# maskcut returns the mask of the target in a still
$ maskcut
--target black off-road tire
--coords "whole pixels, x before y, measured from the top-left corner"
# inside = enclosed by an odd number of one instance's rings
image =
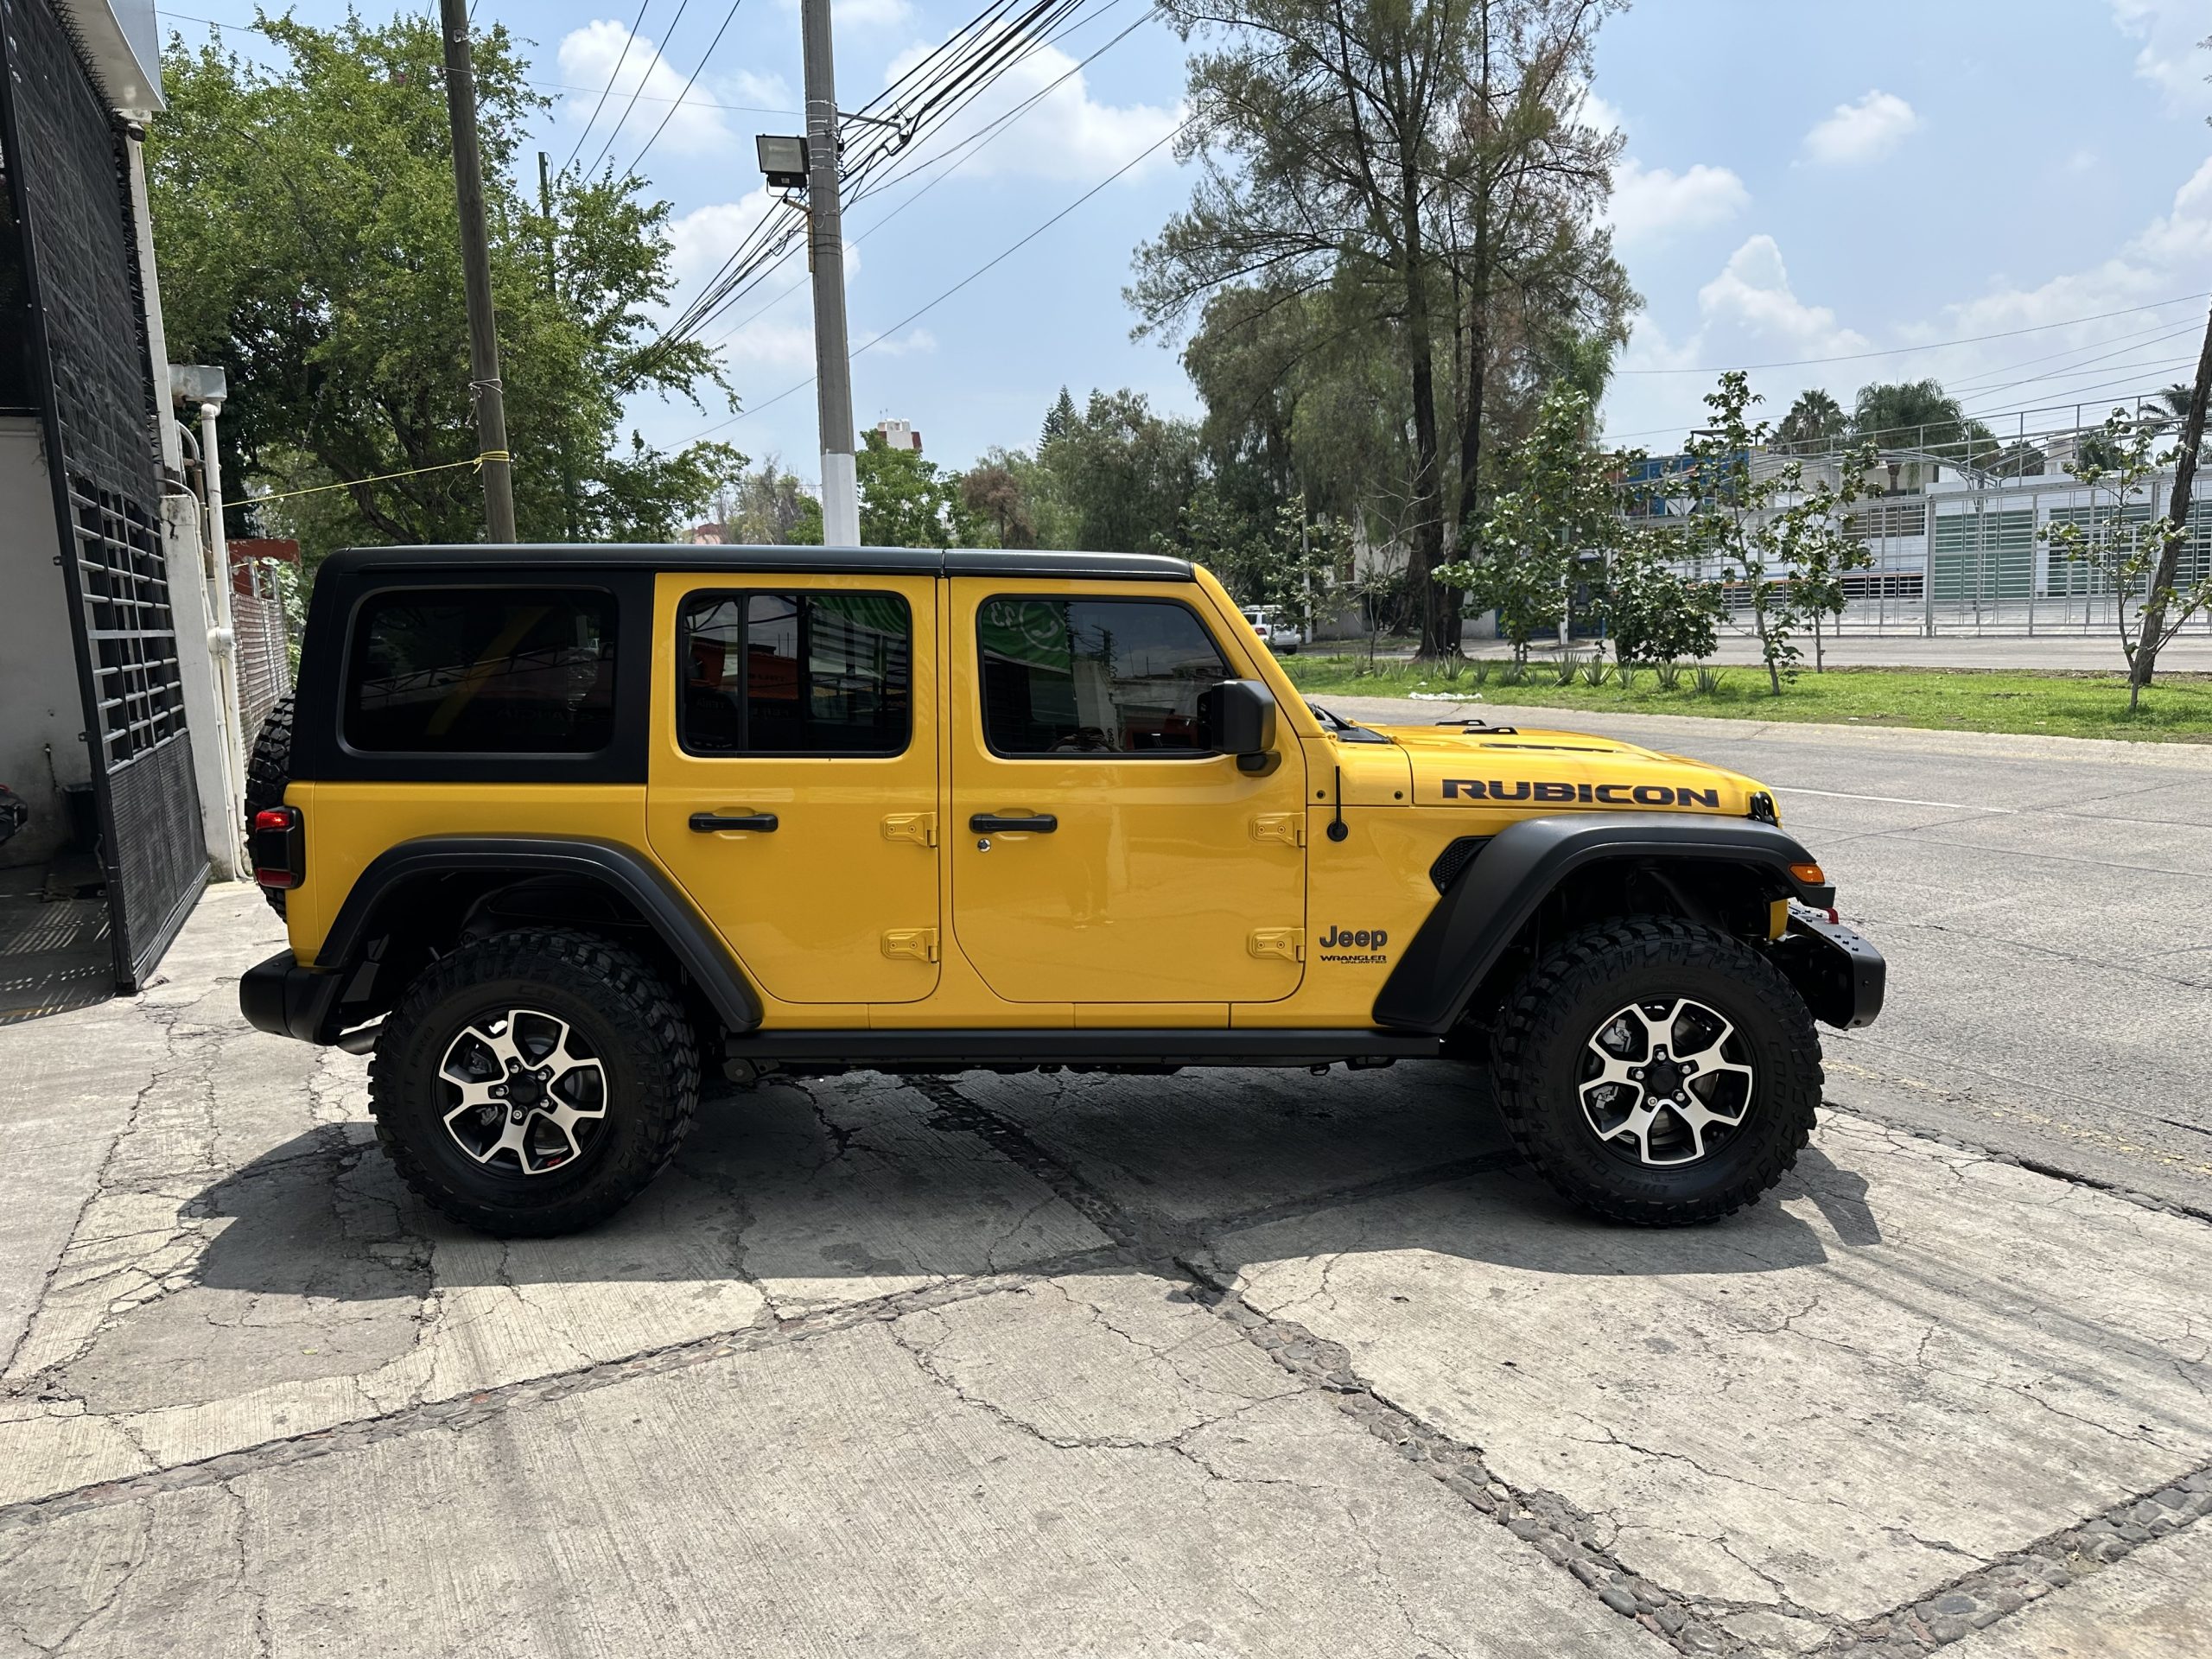
[[[1496,1034],[1491,1072],[1498,1105],[1514,1143],[1552,1185],[1570,1200],[1608,1218],[1653,1227],[1693,1224],[1719,1219],[1757,1200],[1793,1166],[1814,1126],[1823,1081],[1819,1041],[1811,1014],[1795,988],[1760,952],[1718,930],[1671,918],[1639,916],[1596,925],[1567,938],[1541,958],[1510,1001]],[[1616,1009],[1662,997],[1692,997],[1732,1021],[1755,1076],[1740,1128],[1697,1160],[1665,1167],[1643,1164],[1604,1140],[1586,1118],[1579,1087],[1586,1046]]]
[[[243,805],[245,823],[250,828],[257,811],[282,804],[290,779],[289,762],[295,704],[294,697],[285,696],[272,705],[257,734],[247,764]],[[263,895],[280,917],[285,913],[285,893],[279,889],[262,888]]]
[[[370,1101],[379,1141],[405,1184],[440,1212],[468,1227],[498,1236],[550,1236],[589,1226],[620,1211],[658,1174],[677,1151],[696,1113],[699,1074],[696,1035],[683,1007],[661,978],[632,952],[594,935],[564,930],[529,930],[504,933],[461,947],[418,975],[382,1026],[369,1068]],[[563,1167],[534,1174],[474,1162],[445,1127],[450,1096],[439,1078],[448,1049],[466,1028],[503,1008],[534,1009],[567,1021],[604,1069],[606,1115],[579,1156]]]

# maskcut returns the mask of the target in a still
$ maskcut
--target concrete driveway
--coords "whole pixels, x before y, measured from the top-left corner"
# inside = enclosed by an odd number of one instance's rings
[[[1956,829],[1830,821],[1787,794],[1784,809],[1863,901],[1913,994],[1891,1047],[1844,1039],[1817,1143],[1776,1198],[1715,1228],[1653,1234],[1598,1224],[1560,1205],[1514,1164],[1472,1074],[1440,1066],[1366,1073],[841,1079],[719,1094],[675,1167],[615,1224],[578,1238],[501,1245],[435,1222],[394,1182],[364,1117],[363,1062],[245,1032],[232,981],[278,938],[257,893],[213,891],[147,995],[0,1031],[0,1128],[12,1151],[0,1213],[0,1654],[386,1654],[1590,1655],[1745,1653],[2212,1656],[2212,1224],[2152,1192],[2164,1164],[1953,1100],[1908,1128],[1917,1070],[2102,969],[2001,964],[1971,987],[1946,982],[2022,903],[1931,909]],[[1896,781],[1897,749],[1832,741],[1834,792],[2000,804],[2013,760],[1950,751],[1948,797]],[[2197,1016],[2171,1005],[2128,1028],[2088,1009],[2088,1050],[2135,1043],[2203,1116]],[[2063,1081],[2037,1056],[2007,1087],[2059,1122],[2083,1102],[2133,1101],[2120,1065]],[[2107,834],[1993,823],[1967,817],[1968,845],[2118,856]],[[2110,887],[2085,874],[2055,929],[2091,927]],[[2132,1173],[2083,1179],[2078,1151]]]

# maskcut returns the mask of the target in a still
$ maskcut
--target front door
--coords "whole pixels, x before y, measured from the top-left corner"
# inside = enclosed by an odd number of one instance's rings
[[[1251,672],[1243,639],[1225,642],[1216,622],[1151,584],[956,579],[945,645],[953,665],[952,870],[954,925],[963,952],[996,995],[1011,1001],[1085,1004],[1263,1001],[1290,996],[1302,978],[1304,778],[1300,749],[1284,726],[1263,772],[1204,748],[1198,700],[1205,685]]]
[[[934,578],[735,575],[723,576],[663,575],[656,607],[658,674],[675,698],[657,697],[646,827],[655,854],[715,926],[762,991],[789,1003],[906,1002],[929,995],[938,978],[937,583]]]

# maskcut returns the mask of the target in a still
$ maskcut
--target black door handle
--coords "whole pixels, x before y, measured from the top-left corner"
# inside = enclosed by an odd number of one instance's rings
[[[1003,833],[1052,833],[1058,829],[1058,818],[1051,814],[1024,816],[1006,816],[979,812],[969,819],[970,831],[980,834]]]
[[[702,833],[732,830],[769,832],[778,830],[779,819],[774,813],[729,814],[699,812],[690,816],[689,825],[692,831]]]

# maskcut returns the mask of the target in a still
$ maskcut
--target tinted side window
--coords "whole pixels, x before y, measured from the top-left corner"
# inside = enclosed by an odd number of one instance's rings
[[[343,719],[345,739],[355,750],[423,753],[591,753],[605,748],[612,740],[614,714],[615,606],[612,595],[600,590],[435,588],[381,593],[366,600],[359,614],[347,664]]]
[[[993,751],[1010,756],[1099,753],[1185,756],[1209,753],[1199,728],[1198,698],[1204,688],[1229,677],[1227,664],[1197,615],[1176,601],[1007,598],[988,599],[978,613],[985,728]]]
[[[688,600],[683,613],[681,741],[687,750],[703,754],[792,753],[827,755],[888,755],[905,751],[911,729],[912,624],[906,601],[895,594],[832,592],[700,594]]]

